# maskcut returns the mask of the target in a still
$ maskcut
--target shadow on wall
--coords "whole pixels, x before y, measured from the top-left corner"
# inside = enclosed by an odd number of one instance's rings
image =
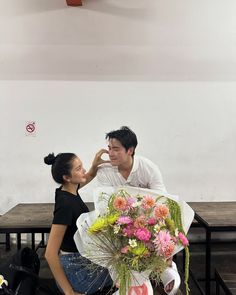
[[[39,0],[41,1],[35,0],[13,0],[9,1],[4,1],[0,6],[3,9],[0,9],[0,17],[4,19],[4,18],[21,16],[33,14],[42,13],[48,11],[63,9],[67,8],[66,0]]]
[[[148,16],[150,19],[150,12],[149,7],[153,7],[153,1],[151,6],[148,5],[149,0],[143,1],[139,1],[131,0],[127,1],[107,0],[83,0],[83,7],[90,10],[102,12],[108,14],[120,16],[125,18],[134,19],[141,19],[139,20],[146,19]]]
[[[0,17],[4,19],[4,18],[11,17],[42,13],[50,11],[64,9],[66,8],[75,10],[83,9],[102,12],[102,13],[120,16],[131,19],[142,19],[148,17],[147,11],[149,6],[146,2],[149,0],[143,2],[137,1],[128,1],[106,0],[82,0],[83,6],[77,7],[70,7],[66,5],[66,0],[39,0],[11,0],[11,1],[7,1],[3,4],[1,4],[2,9],[0,9]]]

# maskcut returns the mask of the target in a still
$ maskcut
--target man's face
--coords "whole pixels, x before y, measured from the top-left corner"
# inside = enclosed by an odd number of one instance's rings
[[[130,159],[131,156],[132,158],[132,153],[133,149],[131,148],[126,151],[126,150],[122,145],[119,140],[112,138],[114,139],[110,139],[108,143],[108,148],[109,156],[111,163],[111,165],[116,166],[120,166],[120,165],[128,163]]]

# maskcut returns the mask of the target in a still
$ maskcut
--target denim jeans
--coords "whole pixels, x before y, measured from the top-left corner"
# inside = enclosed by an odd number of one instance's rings
[[[67,278],[72,286],[73,290],[77,292],[87,294],[89,295],[95,292],[104,288],[105,287],[112,286],[113,283],[111,278],[107,269],[97,265],[93,263],[89,260],[81,256],[80,253],[73,253],[69,254],[60,255],[60,260],[65,273]]]

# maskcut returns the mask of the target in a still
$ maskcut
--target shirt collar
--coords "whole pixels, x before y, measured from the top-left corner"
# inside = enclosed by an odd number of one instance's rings
[[[135,155],[133,158],[133,166],[130,174],[134,172],[138,169],[138,162],[139,162],[137,157]]]

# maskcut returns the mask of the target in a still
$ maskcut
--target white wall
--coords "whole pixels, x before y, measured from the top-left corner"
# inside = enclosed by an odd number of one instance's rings
[[[18,202],[53,202],[56,184],[51,180],[50,167],[43,163],[43,157],[50,152],[61,152],[72,151],[78,154],[88,168],[95,152],[99,149],[106,146],[105,133],[124,125],[128,125],[136,132],[139,142],[137,153],[146,156],[158,164],[162,172],[167,188],[170,193],[178,194],[188,201],[235,200],[236,192],[236,143],[235,139],[236,131],[236,83],[190,82],[60,82],[35,81],[11,82],[0,82],[0,123],[1,129],[0,161],[1,165],[0,182],[0,213],[4,212]],[[25,136],[25,123],[31,120],[36,122],[36,137]],[[94,183],[82,193],[85,200],[92,200],[91,193]]]
[[[139,141],[137,152],[148,157],[159,165],[169,192],[178,194],[187,200],[236,200],[235,136],[236,130],[236,0],[121,0],[83,0],[83,7],[66,7],[66,0],[1,0],[0,5],[0,168],[0,215],[18,202],[52,202],[55,185],[50,176],[50,168],[43,163],[43,157],[50,152],[74,151],[78,153],[88,168],[95,152],[106,145],[104,138],[106,132],[124,125],[130,126],[137,133]],[[31,120],[36,122],[36,137],[25,136],[25,123]],[[82,192],[85,199],[90,201],[93,184]]]
[[[126,81],[174,80],[227,81],[236,79],[236,0],[106,0],[83,0],[83,7],[66,7],[66,0],[0,0],[0,79],[36,80],[47,79],[73,80]]]

